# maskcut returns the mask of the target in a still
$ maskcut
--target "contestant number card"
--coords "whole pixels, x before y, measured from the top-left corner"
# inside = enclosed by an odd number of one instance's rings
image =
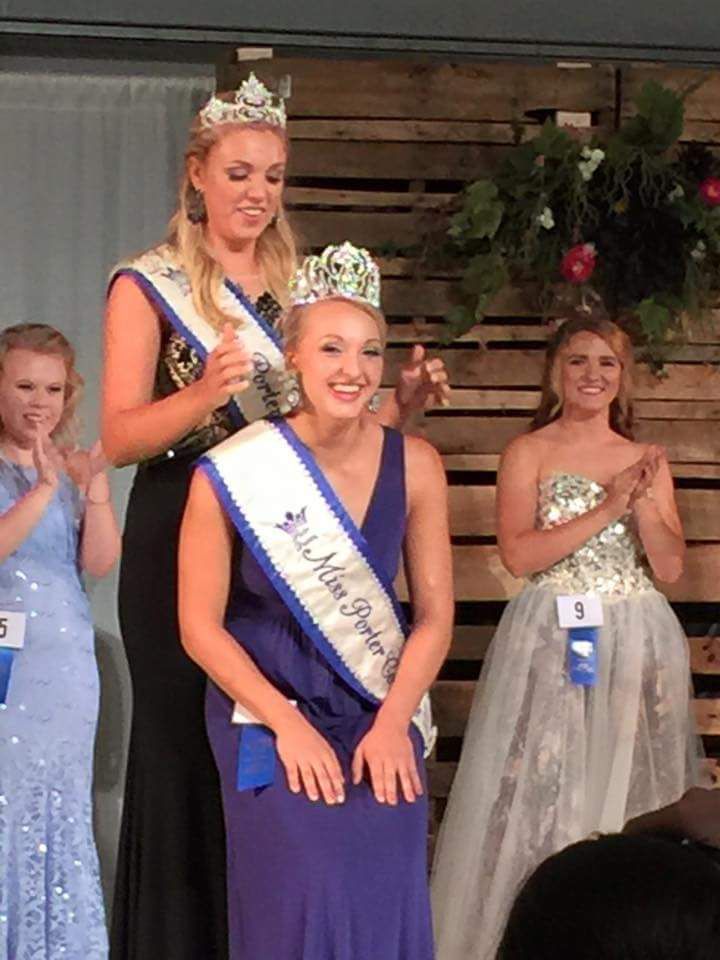
[[[26,625],[26,615],[20,612],[0,611],[0,647],[16,650],[23,649]]]
[[[603,614],[602,603],[599,595],[593,594],[585,595],[563,595],[557,597],[557,606],[559,626],[564,629],[571,629],[579,627],[598,627],[603,625]]]

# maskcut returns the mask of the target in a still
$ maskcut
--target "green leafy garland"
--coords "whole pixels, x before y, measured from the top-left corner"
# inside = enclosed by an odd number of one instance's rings
[[[458,303],[448,314],[451,340],[481,321],[493,299],[508,282],[539,284],[539,305],[545,314],[600,300],[612,318],[617,318],[651,354],[663,343],[684,331],[689,320],[703,318],[718,280],[720,264],[720,163],[707,148],[696,144],[676,147],[683,128],[685,90],[681,95],[651,80],[644,86],[636,102],[636,114],[605,139],[583,144],[570,132],[548,120],[534,139],[514,145],[494,177],[476,181],[466,188],[448,231],[450,256],[461,261],[464,269]]]

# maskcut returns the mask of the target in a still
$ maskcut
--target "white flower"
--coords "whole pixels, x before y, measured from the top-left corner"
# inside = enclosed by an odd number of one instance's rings
[[[678,199],[684,198],[685,194],[684,190],[681,184],[677,183],[674,187],[667,195],[667,200],[671,203]]]
[[[552,229],[555,225],[554,217],[551,209],[547,205],[543,210],[541,214],[537,217],[537,221],[544,229],[548,230]]]
[[[690,255],[692,259],[698,262],[702,261],[705,257],[706,253],[706,247],[705,243],[701,240],[699,240]]]
[[[604,159],[605,155],[604,151],[598,148],[592,149],[588,146],[584,146],[581,151],[581,155],[584,159],[578,162],[578,168],[582,178],[585,182],[589,181]]]

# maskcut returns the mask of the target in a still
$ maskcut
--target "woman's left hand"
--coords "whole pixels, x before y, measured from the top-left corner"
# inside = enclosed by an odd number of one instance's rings
[[[362,780],[365,764],[369,770],[371,786],[377,802],[396,805],[398,801],[398,780],[404,799],[408,802],[413,802],[424,793],[417,767],[414,750],[407,726],[393,724],[378,716],[373,725],[357,746],[352,761],[352,782],[357,785]]]
[[[408,413],[419,411],[437,404],[444,406],[449,406],[450,387],[444,361],[438,357],[427,360],[425,348],[417,343],[412,349],[410,359],[401,368],[396,389],[396,396],[399,407]]]
[[[66,455],[67,470],[76,485],[84,495],[94,494],[92,501],[102,500],[104,502],[109,496],[109,487],[105,473],[108,463],[99,439],[90,450],[77,449]]]

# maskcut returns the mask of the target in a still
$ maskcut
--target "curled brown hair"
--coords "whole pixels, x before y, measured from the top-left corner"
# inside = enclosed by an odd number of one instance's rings
[[[167,242],[176,252],[189,277],[195,309],[216,329],[220,330],[227,321],[237,326],[237,318],[226,314],[217,300],[217,295],[223,276],[223,270],[207,249],[203,223],[192,223],[188,217],[188,205],[193,189],[189,174],[190,161],[194,159],[203,164],[212,148],[229,130],[248,129],[271,132],[283,140],[287,152],[289,145],[285,133],[280,127],[264,122],[251,122],[239,124],[218,124],[208,127],[202,125],[199,114],[191,125],[188,145],[185,154],[185,165],[179,191],[178,207],[169,224]],[[281,199],[275,221],[267,226],[258,239],[257,254],[260,264],[266,275],[270,291],[281,304],[287,303],[287,286],[297,262],[296,241]],[[233,101],[234,93],[219,94],[219,99]]]
[[[66,370],[66,380],[63,412],[57,425],[52,433],[52,438],[58,445],[71,450],[77,445],[78,435],[77,407],[81,396],[84,380],[75,368],[75,352],[69,341],[60,331],[46,324],[34,323],[27,323],[8,327],[0,333],[0,371],[2,368],[4,359],[8,352],[14,349],[23,349],[41,354],[58,356],[63,360]]]
[[[619,359],[622,369],[620,388],[610,407],[609,422],[612,429],[628,439],[633,439],[633,407],[632,402],[634,363],[632,345],[629,337],[619,326],[605,317],[580,314],[567,319],[558,329],[548,344],[543,372],[541,399],[530,426],[530,431],[535,431],[557,419],[561,415],[564,399],[562,393],[561,362],[570,340],[577,334],[585,332],[593,333],[603,339]]]

